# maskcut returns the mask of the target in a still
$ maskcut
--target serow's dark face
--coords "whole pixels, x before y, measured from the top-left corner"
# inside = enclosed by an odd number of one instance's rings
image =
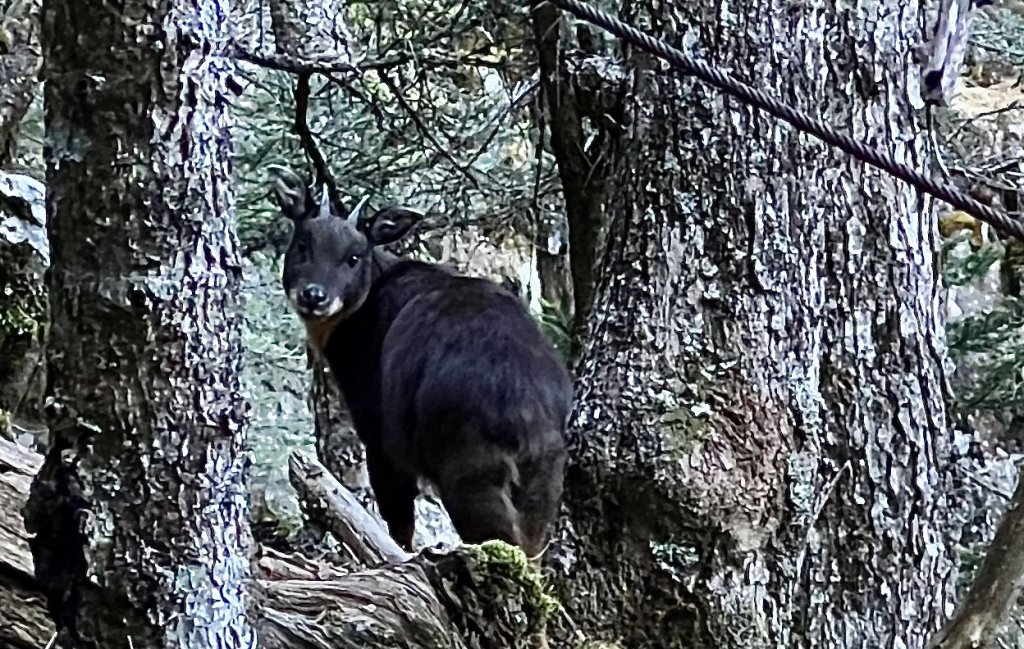
[[[293,309],[304,319],[323,319],[337,316],[343,318],[355,312],[363,304],[371,284],[372,247],[364,234],[347,219],[331,214],[296,221],[290,245],[285,254],[282,280],[287,297]]]
[[[282,283],[291,307],[306,321],[348,318],[362,306],[370,290],[373,279],[373,247],[397,241],[408,233],[421,217],[419,213],[399,208],[386,208],[367,218],[360,218],[365,199],[347,216],[333,210],[325,187],[320,202],[314,200],[309,187],[293,172],[281,169],[273,180],[275,194],[282,211],[294,224],[291,242],[285,254]]]

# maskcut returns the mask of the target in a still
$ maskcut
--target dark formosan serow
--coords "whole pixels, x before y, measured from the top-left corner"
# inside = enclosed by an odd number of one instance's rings
[[[292,171],[278,170],[273,177],[274,192],[283,213],[295,223],[292,238],[284,257],[283,286],[291,305],[306,325],[309,343],[325,358],[349,407],[355,430],[365,446],[370,483],[392,537],[408,550],[412,550],[415,499],[420,478],[432,482],[463,541],[472,544],[494,539],[518,545],[532,558],[543,550],[561,499],[566,456],[565,429],[572,402],[572,382],[560,356],[538,328],[520,298],[488,280],[457,275],[437,265],[397,257],[381,248],[404,237],[422,217],[414,211],[392,207],[364,216],[365,199],[348,217],[337,214],[325,192],[317,202],[305,182]]]

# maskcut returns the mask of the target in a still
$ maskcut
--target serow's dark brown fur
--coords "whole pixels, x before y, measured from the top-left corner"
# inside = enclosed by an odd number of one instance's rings
[[[564,435],[572,400],[572,384],[563,362],[518,298],[490,281],[456,275],[432,264],[399,259],[377,247],[398,240],[411,230],[421,216],[405,209],[387,208],[363,220],[356,214],[341,217],[324,201],[318,206],[304,182],[288,172],[276,180],[277,200],[296,226],[284,261],[283,286],[294,308],[306,322],[311,341],[327,361],[351,411],[356,432],[365,445],[371,485],[391,535],[408,550],[412,545],[417,478],[423,477],[434,483],[460,537],[469,544],[497,538],[518,545],[532,558],[543,549],[561,497],[566,454]]]

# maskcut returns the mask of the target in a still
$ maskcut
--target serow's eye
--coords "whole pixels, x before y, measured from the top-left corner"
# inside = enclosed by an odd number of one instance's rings
[[[358,264],[361,259],[359,255],[352,255],[345,261],[350,267],[354,267]]]

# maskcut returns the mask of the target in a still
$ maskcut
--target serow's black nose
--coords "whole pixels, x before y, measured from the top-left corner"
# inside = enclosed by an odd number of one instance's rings
[[[310,284],[303,289],[300,294],[300,300],[303,305],[310,308],[316,307],[322,304],[326,301],[326,294],[323,287],[317,284]]]

